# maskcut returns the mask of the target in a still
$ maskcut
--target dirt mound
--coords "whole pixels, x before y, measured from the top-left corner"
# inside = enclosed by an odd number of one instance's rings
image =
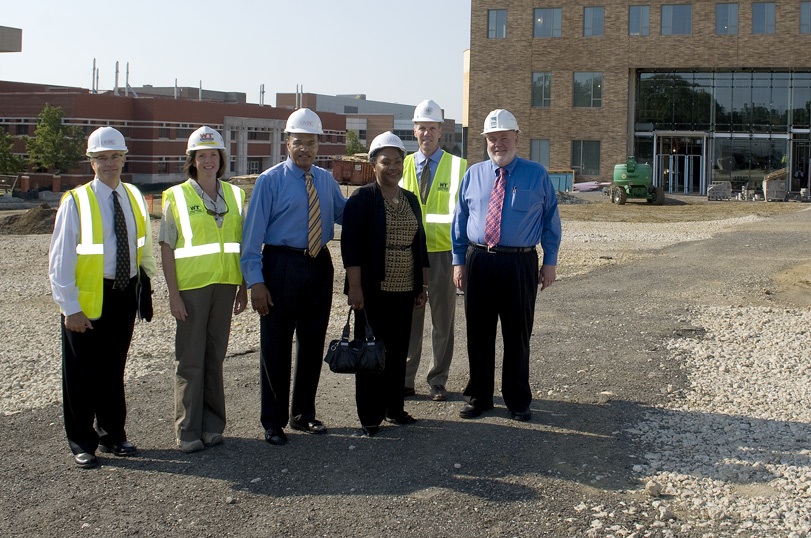
[[[0,234],[11,235],[46,234],[51,234],[53,231],[55,218],[57,210],[48,206],[46,203],[22,213],[15,214],[0,218]]]

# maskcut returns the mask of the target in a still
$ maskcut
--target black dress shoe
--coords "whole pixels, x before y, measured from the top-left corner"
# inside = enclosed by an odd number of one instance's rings
[[[492,406],[484,407],[477,406],[467,403],[462,406],[460,410],[459,415],[461,418],[466,419],[477,418],[485,411],[492,409]]]
[[[74,454],[74,460],[76,465],[81,468],[94,468],[98,466],[98,461],[95,455],[87,452],[83,452]]]
[[[525,411],[510,411],[512,419],[517,421],[526,422],[530,421],[532,417],[531,411],[528,407]]]
[[[126,457],[136,455],[137,449],[135,445],[128,441],[124,441],[118,444],[110,445],[99,444],[99,451],[106,453],[111,453],[120,457]]]
[[[265,431],[265,440],[270,444],[278,446],[285,445],[288,441],[287,436],[281,428],[272,428]]]
[[[372,437],[376,435],[379,431],[379,426],[362,426],[361,430],[362,434],[362,436],[367,437]]]
[[[292,429],[302,431],[313,434],[326,434],[327,430],[321,421],[314,419],[310,421],[306,422],[300,422],[292,418],[291,417],[289,424]]]
[[[404,413],[393,416],[386,416],[386,421],[400,425],[408,425],[416,423],[418,419],[416,419],[407,413],[403,412]]]

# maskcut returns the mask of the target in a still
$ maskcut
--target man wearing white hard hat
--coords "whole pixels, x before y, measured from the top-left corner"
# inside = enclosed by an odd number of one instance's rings
[[[405,158],[403,172],[403,187],[416,195],[422,210],[423,224],[425,229],[430,268],[427,286],[432,323],[431,339],[433,356],[433,364],[426,377],[432,401],[443,401],[447,399],[446,385],[453,355],[456,291],[453,282],[453,272],[451,250],[450,227],[457,200],[459,186],[467,165],[465,160],[444,151],[440,146],[444,119],[440,106],[432,100],[424,100],[414,109],[413,130],[419,145],[419,150]],[[424,332],[425,308],[414,308],[407,363],[404,395],[415,394],[415,381],[421,358]]]
[[[515,117],[507,110],[495,109],[485,118],[483,131],[490,160],[473,165],[464,176],[452,225],[454,280],[457,287],[465,291],[466,329],[470,376],[464,395],[467,402],[460,411],[460,418],[472,419],[493,408],[496,333],[499,319],[503,337],[502,396],[512,419],[520,421],[531,421],[532,392],[529,383],[530,337],[532,333],[537,292],[550,286],[555,280],[561,229],[556,192],[543,165],[517,156],[519,128]],[[537,244],[542,248],[542,263],[539,268]]]
[[[334,223],[341,223],[346,200],[329,171],[314,165],[318,152],[319,135],[323,134],[321,120],[312,110],[301,108],[292,113],[286,123],[288,157],[285,161],[265,171],[257,178],[244,224],[241,263],[242,273],[251,292],[251,306],[260,316],[261,421],[266,441],[273,445],[285,445],[288,440],[283,428],[289,424],[292,429],[314,434],[326,434],[326,428],[316,417],[315,400],[324,352],[324,344],[331,308],[334,268],[327,244],[334,236]],[[290,386],[293,338],[295,334],[296,354],[292,392]]]
[[[49,273],[53,297],[61,311],[63,412],[67,438],[77,466],[87,468],[97,467],[96,449],[119,456],[132,456],[137,448],[127,438],[125,429],[126,407],[124,388],[124,370],[138,306],[136,290],[139,278],[153,278],[157,268],[152,252],[152,236],[149,216],[144,198],[137,188],[120,180],[128,150],[123,135],[113,127],[102,127],[90,134],[86,152],[96,176],[91,182],[71,190],[63,196],[56,217],[49,258]]]

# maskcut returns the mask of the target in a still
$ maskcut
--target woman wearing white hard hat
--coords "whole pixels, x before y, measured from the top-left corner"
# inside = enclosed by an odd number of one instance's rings
[[[404,410],[403,389],[413,307],[424,307],[427,300],[428,255],[419,202],[414,194],[399,187],[406,150],[401,140],[390,131],[376,137],[370,146],[369,159],[374,167],[375,181],[357,190],[348,200],[345,208],[341,240],[341,250],[347,277],[345,288],[349,305],[356,310],[355,336],[365,336],[365,322],[367,318],[376,337],[386,345],[385,370],[379,374],[356,374],[356,401],[363,434],[369,436],[375,435],[384,419],[399,425],[411,424],[417,421]]]
[[[188,141],[184,171],[190,176],[187,181],[163,192],[163,219],[159,237],[163,267],[169,293],[171,315],[176,318],[175,433],[178,447],[185,452],[194,452],[221,443],[226,422],[223,380],[223,363],[228,343],[232,314],[240,314],[247,306],[247,292],[239,265],[245,195],[243,190],[220,179],[226,170],[227,160],[223,139],[215,129],[205,126],[193,132]]]

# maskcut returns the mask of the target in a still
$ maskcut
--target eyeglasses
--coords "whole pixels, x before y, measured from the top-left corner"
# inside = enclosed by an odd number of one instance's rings
[[[206,207],[206,213],[217,218],[221,218],[228,213],[229,209],[227,206],[225,211],[220,213]]]
[[[312,140],[307,141],[303,141],[298,139],[292,139],[290,143],[293,147],[298,148],[305,147],[309,149],[314,148],[318,146],[318,141]]]

